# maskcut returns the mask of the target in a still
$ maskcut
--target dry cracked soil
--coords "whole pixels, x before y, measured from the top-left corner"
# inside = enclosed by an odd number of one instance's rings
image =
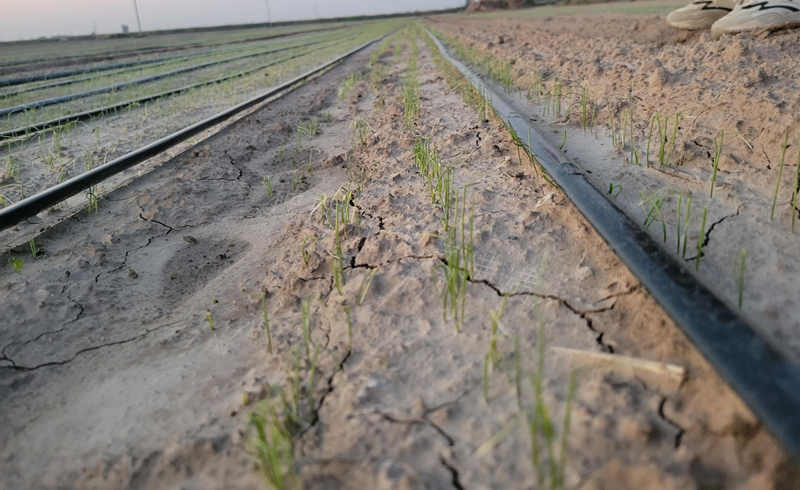
[[[1,488],[267,488],[257,461],[250,415],[279,405],[280,394],[298,393],[289,484],[304,488],[538,488],[562,474],[565,488],[794,488],[800,473],[789,457],[703,359],[565,197],[520,160],[500,120],[484,119],[462,99],[456,80],[415,28],[355,57],[106,196],[96,213],[81,213],[39,236],[40,256],[17,271],[5,264],[0,282],[5,314],[0,330]],[[412,149],[423,138],[453,170],[453,182],[473,218],[475,267],[466,281],[462,322],[442,311],[443,278],[448,264],[442,236],[442,210],[432,203],[429,182],[421,175]],[[549,447],[528,423],[537,406],[551,415],[555,442]],[[404,104],[410,78],[418,80],[419,114],[407,119]],[[347,223],[331,226],[335,203],[348,212]],[[293,393],[291,385],[302,377],[313,380]],[[539,441],[539,466],[533,460],[533,440]],[[484,363],[491,344],[495,346],[493,362]],[[317,120],[319,131],[298,131]],[[561,423],[566,413],[571,419],[568,432]]]

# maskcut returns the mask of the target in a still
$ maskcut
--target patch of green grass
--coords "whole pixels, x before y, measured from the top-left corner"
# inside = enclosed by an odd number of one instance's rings
[[[338,94],[341,99],[346,98],[355,85],[361,80],[361,74],[356,72],[351,74],[347,77],[345,79],[342,84],[339,88]]]
[[[355,134],[361,146],[366,146],[367,144],[369,135],[372,130],[367,121],[360,117],[356,117],[353,121],[352,126],[355,132]]]
[[[319,123],[316,118],[312,118],[312,119],[305,123],[298,124],[297,129],[298,134],[304,136],[309,137],[313,137],[319,133]]]

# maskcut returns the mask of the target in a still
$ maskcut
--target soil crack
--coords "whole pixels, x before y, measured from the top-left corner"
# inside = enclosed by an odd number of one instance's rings
[[[57,361],[50,361],[32,366],[22,366],[17,364],[12,360],[4,356],[6,360],[12,363],[12,366],[1,366],[0,368],[12,369],[18,371],[25,371],[25,372],[37,370],[44,367],[59,366],[65,365],[73,361],[83,354],[97,350],[109,347],[126,344],[140,340],[146,337],[153,332],[163,328],[173,326],[181,322],[182,320],[172,322],[148,329],[144,332],[133,337],[116,341],[109,342],[88,347],[79,350],[70,358]]]
[[[0,360],[6,360],[11,363],[14,368],[18,365],[12,359],[7,356],[7,351],[10,347],[15,346],[23,347],[27,345],[38,341],[48,335],[54,335],[62,332],[70,325],[78,321],[83,315],[86,308],[67,294],[67,299],[72,303],[78,307],[78,312],[73,318],[65,323],[58,329],[45,331],[30,339],[20,342],[13,341],[5,345],[0,351]]]
[[[712,233],[715,227],[730,218],[739,216],[742,208],[740,204],[735,213],[724,216],[710,225],[704,236],[702,244],[702,248],[699,257],[701,258],[705,256],[705,249],[708,245],[710,241]],[[698,259],[698,255],[694,255],[696,256],[689,257],[684,260],[689,261]]]
[[[365,263],[359,264],[355,263],[355,257],[352,258],[350,265],[344,268],[345,270],[349,270],[361,268],[372,269],[376,269],[381,267],[387,265],[405,260],[424,260],[441,259],[441,257],[434,255],[407,255],[375,264]]]
[[[616,304],[615,302],[608,306],[599,308],[583,310],[574,306],[566,299],[556,295],[531,291],[504,292],[498,287],[486,279],[480,279],[468,278],[469,283],[485,285],[490,288],[500,297],[531,296],[541,299],[555,301],[557,302],[584,321],[588,329],[597,335],[595,339],[605,352],[614,353],[613,347],[604,341],[604,332],[600,331],[594,326],[593,321],[588,315],[590,314],[603,313],[612,310]],[[440,258],[445,265],[446,261]],[[625,294],[624,292],[618,294]]]
[[[451,463],[447,461],[447,460],[444,456],[440,455],[440,462],[446,469],[451,475],[451,483],[453,487],[458,490],[464,490],[464,486],[460,482],[459,470]]]
[[[661,419],[674,428],[677,432],[674,439],[674,449],[678,449],[680,447],[682,438],[685,432],[685,429],[673,420],[666,416],[664,409],[665,405],[667,401],[667,397],[662,397],[659,404],[658,410],[658,414]]]

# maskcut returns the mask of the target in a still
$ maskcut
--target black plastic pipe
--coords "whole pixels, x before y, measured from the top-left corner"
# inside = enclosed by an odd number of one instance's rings
[[[231,108],[187,127],[66,181],[0,210],[0,231],[7,229],[28,218],[93,186],[114,175],[138,164],[233,116],[282,92],[294,90],[296,85],[361,51],[389,35],[387,33],[311,70]]]
[[[754,329],[702,284],[685,268],[665,252],[652,237],[619,209],[588,181],[581,169],[568,161],[563,153],[551,146],[514,105],[463,63],[453,57],[434,34],[429,32],[442,55],[460,71],[474,87],[490,96],[495,111],[520,135],[531,134],[531,144],[524,143],[582,214],[718,372],[749,406],[755,414],[796,458],[800,458],[800,366],[792,362],[756,333]]]
[[[0,116],[6,116],[38,108],[64,103],[83,98],[112,92],[132,86],[139,85],[190,72],[235,61],[267,55],[293,49],[320,44],[326,41],[316,41],[287,47],[277,48],[251,53],[244,54],[220,60],[211,61],[156,74],[87,91],[43,99],[29,103],[4,108],[0,108]]]
[[[116,104],[69,115],[0,133],[0,141],[16,138],[24,138],[45,130],[63,126],[69,123],[91,119],[130,108],[162,98],[180,94],[193,89],[215,84],[229,80],[246,76],[272,66],[304,56],[312,52],[314,50],[308,50],[266,63],[241,72],[211,80],[201,82],[139,98],[125,101]],[[330,43],[328,47],[349,41],[353,37]]]

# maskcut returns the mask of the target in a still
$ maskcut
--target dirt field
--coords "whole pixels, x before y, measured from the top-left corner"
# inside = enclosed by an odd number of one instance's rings
[[[80,213],[37,239],[44,253],[16,272],[3,256],[0,289],[9,320],[0,327],[0,410],[8,422],[0,426],[0,488],[263,488],[269,468],[255,454],[271,448],[286,488],[726,488],[794,488],[800,470],[700,356],[558,189],[517,159],[513,143],[500,120],[488,120],[463,101],[452,72],[440,65],[419,27],[353,59],[102,199],[98,213]],[[435,160],[452,169],[452,190],[464,207],[448,220],[427,166]],[[471,272],[455,296],[444,296],[455,243]],[[459,216],[472,225],[447,236]],[[267,427],[260,444],[252,414]],[[435,27],[459,31],[455,18]]]
[[[800,105],[797,77],[800,62],[793,56],[800,44],[800,30],[728,36],[713,41],[708,32],[688,32],[670,28],[656,11],[668,12],[675,4],[660,2],[635,2],[585,7],[560,7],[432,19],[429,25],[476,56],[489,56],[499,64],[508,63],[511,82],[529,95],[525,101],[531,114],[546,127],[556,145],[563,145],[568,156],[584,169],[599,189],[611,189],[615,203],[647,228],[669,250],[717,294],[746,317],[791,358],[800,363],[800,297],[795,293],[800,287],[800,253],[795,232],[800,232],[800,198],[792,202],[800,161],[800,127],[797,116]],[[658,117],[666,134],[665,158],[659,160],[658,148]],[[722,141],[712,198],[711,194],[715,142]],[[583,129],[581,97],[592,115],[591,127]],[[558,85],[560,113],[554,114],[552,92]],[[745,280],[740,283],[741,257],[745,250]],[[787,144],[782,172],[780,168],[785,137]],[[703,228],[704,209],[708,216]]]

